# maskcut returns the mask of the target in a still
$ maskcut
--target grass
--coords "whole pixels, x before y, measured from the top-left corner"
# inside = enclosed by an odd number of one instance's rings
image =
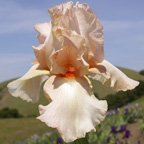
[[[42,91],[40,93],[40,100],[39,102],[34,104],[34,103],[29,102],[29,103],[20,99],[21,98],[16,98],[11,96],[8,91],[6,86],[5,86],[2,91],[2,99],[0,101],[0,109],[4,108],[5,107],[16,108],[19,112],[21,114],[25,116],[35,116],[39,114],[38,110],[38,106],[40,103],[44,105],[48,104],[47,103],[47,101]],[[2,82],[1,86],[3,84]]]
[[[30,103],[25,102],[27,101],[22,101],[21,99],[17,98],[13,98],[12,96],[8,95],[4,97],[0,102],[0,108],[5,107],[16,108],[19,112],[21,114],[25,116],[35,116],[39,114],[38,109],[38,107],[39,103],[34,104],[30,102]],[[46,104],[46,101],[44,97],[41,97],[40,103],[45,104]]]
[[[0,119],[0,143],[3,144],[13,144],[17,141],[24,140],[28,138],[32,135],[36,134],[40,135],[46,132],[50,131],[50,129],[47,129],[49,128],[45,126],[45,124],[34,118],[22,118],[20,119]]]
[[[144,94],[142,97],[131,103],[132,105],[137,104],[141,105],[142,108],[144,108]]]
[[[142,75],[135,71],[128,69],[124,68],[120,68],[123,72],[131,78],[135,79],[136,80],[144,80],[144,75]]]

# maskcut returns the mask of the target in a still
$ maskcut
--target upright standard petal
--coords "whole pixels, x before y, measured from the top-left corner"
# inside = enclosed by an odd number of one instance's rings
[[[47,36],[48,38],[51,32],[51,22],[48,23],[43,23],[37,24],[35,25],[35,29],[38,33],[38,37],[37,35],[39,41],[41,44],[44,43],[44,42]]]
[[[44,86],[44,91],[51,97],[52,101],[49,105],[45,106],[40,105],[42,106],[39,107],[40,113],[41,115],[37,118],[40,120],[45,123],[49,126],[55,128],[57,128],[65,142],[70,142],[82,137],[85,137],[86,133],[91,131],[94,130],[95,132],[95,126],[99,124],[105,117],[105,116],[107,109],[107,102],[105,101],[100,101],[96,99],[91,90],[91,87],[89,81],[84,77],[76,77],[71,75],[67,77],[53,76],[52,76],[48,79]]]
[[[51,59],[52,68],[51,66],[51,72],[55,74],[64,74],[68,72],[72,72],[76,74],[81,76],[82,75],[86,74],[88,71],[89,66],[87,62],[83,59],[84,51],[85,53],[85,48],[83,46],[83,40],[80,36],[79,38],[76,34],[77,39],[78,40],[74,39],[74,34],[71,33],[69,34],[60,29],[59,30],[61,34],[59,34],[61,38],[61,49],[52,54]]]
[[[14,81],[9,83],[7,87],[8,87],[9,92],[15,97],[19,97],[29,102],[31,101],[32,102],[37,102],[39,98],[39,92],[41,83],[46,80],[49,73],[48,71],[42,70],[37,70],[38,65],[34,65],[24,76]]]
[[[32,46],[36,57],[37,62],[38,60],[39,67],[37,68],[45,70],[49,70],[49,66],[46,56],[46,52],[45,45],[43,44],[39,45],[38,47]]]
[[[104,58],[104,52],[103,47],[104,43],[103,28],[99,20],[95,14],[90,10],[89,6],[85,4],[81,4],[77,3],[73,11],[76,22],[77,21],[79,29],[80,35],[84,37],[86,41],[86,46],[89,52],[88,51],[88,55],[89,57],[89,53],[93,55],[92,56],[90,60],[88,56],[88,62],[93,61],[93,63],[97,64],[95,63],[101,62]]]
[[[79,35],[84,39],[85,39],[85,45],[87,49],[87,53],[85,56],[86,61],[91,64],[91,67],[94,67],[98,62],[102,62],[102,61],[104,58],[104,52],[103,47],[104,43],[103,28],[99,20],[95,14],[91,11],[88,5],[76,3],[76,5],[75,6],[72,2],[70,3],[62,4],[53,8],[50,10],[50,14],[52,17],[53,28],[54,27],[62,27],[70,31],[73,31]]]
[[[115,90],[118,91],[122,90],[123,91],[134,89],[135,87],[139,85],[139,82],[132,79],[128,77],[121,71],[110,63],[108,61],[104,60],[103,62],[99,63],[95,69],[90,69],[89,74],[90,77],[94,79],[98,80],[104,84],[111,87]],[[95,70],[96,68],[97,70],[97,71]]]
[[[48,23],[43,23],[35,25],[35,28],[38,33],[38,37],[40,44],[38,47],[33,46],[36,57],[39,63],[39,68],[41,69],[45,68],[43,69],[47,69],[47,66],[49,70],[51,67],[51,63],[49,59],[49,57],[55,49],[53,39],[52,27],[51,22]]]

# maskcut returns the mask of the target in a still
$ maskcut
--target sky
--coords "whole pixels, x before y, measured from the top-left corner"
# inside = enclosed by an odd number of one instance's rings
[[[4,0],[0,0],[0,82],[17,77],[22,76],[31,66],[34,58],[34,54],[32,49],[32,45],[38,46],[38,42],[36,36],[37,34],[34,29],[34,24],[41,23],[50,21],[50,18],[48,14],[48,9],[54,6],[69,1],[63,0]],[[99,18],[104,28],[104,42],[105,58],[113,64],[117,66],[129,68],[138,71],[144,69],[144,7],[144,0],[79,0],[79,2],[88,4],[96,14]],[[76,3],[76,0],[72,1]]]

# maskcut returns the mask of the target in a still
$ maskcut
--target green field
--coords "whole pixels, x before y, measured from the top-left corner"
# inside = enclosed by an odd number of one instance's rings
[[[40,99],[39,103],[34,104],[32,103],[28,103],[18,98],[15,98],[13,97],[9,94],[7,89],[6,86],[9,81],[6,81],[0,84],[0,109],[7,107],[11,108],[15,108],[18,110],[20,114],[21,114],[26,118],[14,119],[0,119],[0,144],[13,144],[17,141],[26,139],[35,134],[41,134],[49,131],[48,127],[44,124],[35,119],[39,114],[38,109],[38,105],[41,104],[46,105],[48,102],[44,96],[44,95],[41,89],[40,95]],[[93,81],[92,80],[93,85],[93,89],[95,94],[96,94],[101,98],[102,98],[109,94],[114,93],[114,91],[112,91],[112,89],[102,86],[99,82]],[[144,76],[141,75],[134,71],[127,69],[121,68],[122,72],[123,71],[130,77],[137,80],[144,80]],[[139,103],[144,104],[144,97],[140,98],[142,99],[137,100],[132,104]]]
[[[46,127],[44,123],[42,123],[38,120],[37,120],[34,118],[23,118],[19,119],[0,119],[0,144],[13,144],[17,141],[22,140],[24,140],[35,134],[41,135],[42,134],[50,131],[50,128]]]

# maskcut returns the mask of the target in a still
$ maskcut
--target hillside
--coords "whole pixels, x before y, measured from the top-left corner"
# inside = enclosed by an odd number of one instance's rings
[[[21,114],[27,116],[34,116],[38,115],[38,110],[37,106],[40,104],[42,104],[46,105],[47,103],[46,97],[45,99],[42,89],[41,91],[40,94],[40,99],[39,103],[34,104],[30,102],[31,103],[28,103],[18,98],[15,98],[13,97],[9,94],[6,85],[11,81],[6,81],[0,84],[0,109],[6,107],[14,108],[18,109]],[[103,86],[103,85],[96,81],[92,80],[93,88],[94,93],[98,95],[98,97],[102,98],[109,94],[114,93],[114,92],[111,88]],[[122,71],[130,77],[137,80],[144,80],[144,76],[143,76],[136,72],[128,69],[122,68],[121,69]]]
[[[38,105],[41,104],[45,105],[48,103],[45,97],[44,96],[43,92],[41,89],[40,95],[40,99],[39,103],[34,104],[30,103],[28,103],[18,98],[15,98],[13,97],[9,94],[6,86],[11,80],[7,81],[6,81],[0,84],[0,109],[7,107],[12,108],[16,108],[19,112],[21,114],[25,117],[24,118],[16,119],[0,119],[0,125],[1,129],[0,134],[0,143],[7,144],[13,144],[17,141],[26,139],[35,134],[42,134],[49,131],[48,127],[44,126],[46,125],[35,119],[39,114],[38,109]],[[112,91],[112,89],[102,86],[99,82],[95,81],[92,80],[94,93],[98,95],[98,97],[102,98],[110,94],[114,93],[114,91]],[[134,71],[128,69],[122,68],[121,69],[122,71],[130,77],[134,79],[144,81],[144,76],[141,75]],[[141,99],[135,101],[141,104],[143,104],[144,100],[143,96]],[[135,102],[132,103],[135,104]]]

